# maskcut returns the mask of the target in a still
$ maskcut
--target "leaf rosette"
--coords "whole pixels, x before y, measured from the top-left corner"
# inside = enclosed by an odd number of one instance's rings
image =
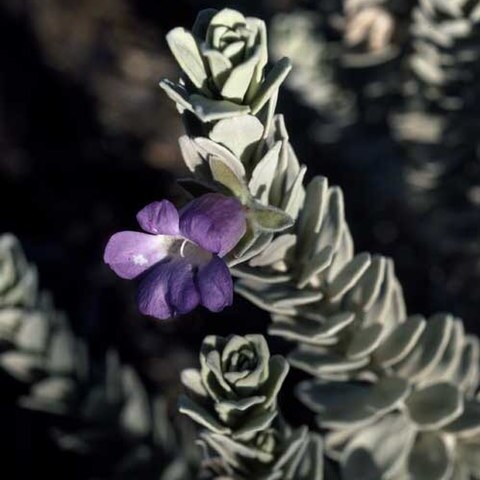
[[[265,430],[272,422],[277,415],[276,401],[279,390],[288,372],[288,364],[283,357],[276,355],[271,356],[265,339],[260,335],[247,335],[243,337],[234,335],[227,338],[209,336],[204,340],[200,355],[201,370],[189,369],[182,373],[182,381],[191,394],[180,399],[180,410],[213,433],[232,436],[235,440],[247,441],[253,438],[257,432]]]
[[[161,81],[161,86],[176,103],[181,111],[187,110],[192,112],[204,123],[250,113],[257,114],[275,94],[291,68],[288,59],[281,59],[265,77],[264,70],[268,60],[266,27],[264,22],[256,18],[245,17],[239,12],[229,9],[219,11],[208,9],[199,13],[191,32],[179,27],[172,30],[167,36],[167,42],[183,73],[181,81],[177,84],[167,80]]]

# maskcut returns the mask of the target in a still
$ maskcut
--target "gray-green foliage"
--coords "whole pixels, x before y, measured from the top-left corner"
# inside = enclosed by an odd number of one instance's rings
[[[265,75],[265,69],[268,59],[265,23],[257,18],[246,18],[235,10],[225,9],[218,12],[212,9],[201,11],[191,32],[181,28],[176,28],[167,34],[167,41],[174,56],[182,69],[182,80],[176,84],[166,80],[161,81],[161,86],[176,103],[181,111],[192,111],[203,123],[250,114],[257,115],[276,93],[280,84],[290,69],[290,65],[287,59],[281,60]]]
[[[182,396],[179,409],[205,428],[200,437],[200,442],[204,450],[202,478],[229,478],[237,480],[254,478],[264,480],[323,479],[322,444],[318,436],[309,433],[306,426],[293,431],[280,419],[277,404],[277,396],[288,371],[288,365],[285,359],[278,355],[271,356],[264,337],[260,335],[249,335],[242,337],[236,335],[226,338],[209,335],[203,342],[200,357],[200,370],[192,369],[183,371],[182,380],[188,391],[188,396]]]
[[[19,381],[30,387],[30,392],[24,400],[28,401],[37,396],[43,399],[43,408],[55,410],[64,409],[74,393],[75,384],[74,379],[78,373],[75,359],[78,346],[64,316],[55,310],[48,294],[39,290],[36,268],[27,262],[18,239],[10,234],[3,234],[0,239],[0,368]]]
[[[444,313],[428,319],[407,315],[402,290],[390,259],[367,253],[356,253],[345,217],[342,191],[317,176],[304,185],[305,167],[300,164],[290,144],[282,116],[273,114],[274,102],[270,102],[270,109],[264,116],[236,109],[234,116],[204,123],[199,130],[190,129],[180,142],[186,164],[201,185],[238,197],[249,209],[250,229],[229,260],[232,271],[239,278],[236,291],[273,315],[270,333],[294,342],[296,346],[288,359],[290,364],[316,377],[301,384],[298,389],[299,398],[317,414],[320,426],[327,429],[327,453],[339,462],[344,479],[445,479],[478,477],[480,406],[475,394],[478,384],[479,348],[477,339],[465,334],[461,321]],[[237,348],[248,342],[248,351],[257,350],[248,340],[235,338],[228,341],[209,338],[202,352],[202,370],[186,372],[184,380],[192,396],[181,408],[208,430],[202,441],[205,446],[208,478],[235,478],[237,465],[246,466],[242,454],[254,455],[238,447],[262,434],[262,441],[253,446],[270,444],[270,427],[274,425],[271,396],[264,393],[265,381],[260,375],[240,396],[232,386],[237,375],[229,376],[229,364],[221,354],[231,342]],[[190,55],[173,48],[177,60],[187,76],[192,69]],[[199,51],[204,51],[206,43],[195,43]],[[217,18],[232,18],[232,14],[223,12]],[[199,19],[216,18],[210,14],[200,14]],[[282,213],[292,220],[283,223]],[[268,475],[275,475],[274,462]],[[217,92],[216,101],[222,101],[221,92]]]

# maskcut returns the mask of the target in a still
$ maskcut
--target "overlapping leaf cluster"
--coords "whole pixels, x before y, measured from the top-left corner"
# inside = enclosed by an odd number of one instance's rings
[[[185,160],[198,183],[196,188],[216,189],[239,198],[248,209],[250,222],[249,233],[230,258],[233,273],[239,277],[236,291],[273,315],[270,333],[294,341],[297,345],[289,358],[290,363],[317,378],[299,386],[299,397],[319,415],[320,427],[329,429],[327,444],[329,455],[339,461],[344,478],[466,478],[480,475],[476,458],[480,453],[480,405],[477,399],[479,348],[477,339],[465,334],[461,321],[445,314],[436,315],[428,320],[418,316],[407,316],[401,287],[395,275],[392,261],[381,256],[355,252],[345,216],[341,189],[328,185],[326,178],[316,177],[304,186],[305,167],[300,165],[289,142],[282,117],[274,114],[276,92],[283,75],[277,76],[278,82],[267,81],[270,98],[260,110],[252,107],[244,92],[247,84],[265,91],[254,70],[247,69],[251,56],[251,39],[259,25],[229,10],[201,14],[192,34],[177,30],[168,35],[170,45],[184,75],[173,91],[170,83],[169,92],[185,115],[188,135],[180,141]],[[203,355],[202,371],[186,381],[187,386],[203,399],[203,409],[187,408],[188,413],[212,432],[206,437],[229,436],[234,443],[207,441],[208,446],[235,464],[237,457],[236,441],[247,433],[242,427],[251,425],[249,417],[230,415],[242,404],[247,410],[253,405],[250,393],[245,397],[223,398],[231,386],[221,352],[231,341],[209,340]],[[224,56],[239,51],[241,70],[251,80],[233,81],[230,85],[236,93],[223,98],[218,71],[211,62],[211,47]],[[204,105],[222,107],[223,117],[204,117]],[[201,82],[195,80],[193,67],[201,74]],[[225,42],[212,42],[219,35]],[[201,122],[192,121],[192,112]]]
[[[293,431],[278,417],[277,396],[288,371],[288,365],[285,359],[278,355],[271,356],[265,338],[260,335],[248,335],[244,337],[234,336],[226,338],[210,336],[204,340],[200,355],[200,370],[192,369],[184,371],[182,380],[190,394],[181,399],[180,410],[207,429],[200,436],[205,453],[201,478],[229,478],[237,480],[253,478],[265,480],[286,479],[323,479],[322,445],[319,437],[309,433],[306,426]]]

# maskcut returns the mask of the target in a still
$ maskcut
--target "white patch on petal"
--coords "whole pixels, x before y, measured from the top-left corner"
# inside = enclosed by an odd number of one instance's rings
[[[146,257],[142,254],[137,254],[133,256],[133,261],[135,265],[143,266],[144,265],[148,263],[148,261]]]

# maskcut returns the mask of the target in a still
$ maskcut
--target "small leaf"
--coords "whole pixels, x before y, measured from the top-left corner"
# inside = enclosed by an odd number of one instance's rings
[[[277,142],[272,148],[270,148],[253,170],[249,184],[249,189],[252,195],[258,199],[261,203],[268,204],[270,189],[274,178],[278,163],[280,150],[281,146],[281,142]]]
[[[219,423],[211,414],[211,413],[186,396],[182,394],[179,399],[179,411],[187,415],[202,426],[215,433],[224,434],[229,434],[231,433],[230,429]]]
[[[416,423],[421,429],[438,429],[448,424],[460,416],[463,410],[463,399],[459,390],[453,385],[446,383],[439,383],[424,387],[413,392],[406,402],[407,410],[412,421]]]
[[[221,90],[222,97],[235,102],[243,102],[254,73],[256,65],[259,61],[259,49],[256,49],[255,53],[252,55],[242,63],[234,67],[231,71]]]
[[[243,202],[247,201],[248,195],[248,191],[246,186],[243,182],[241,178],[239,178],[222,157],[211,157],[209,163],[213,179],[224,186]]]
[[[296,236],[292,234],[285,234],[277,237],[258,255],[251,260],[250,259],[249,265],[253,267],[262,267],[269,266],[281,261],[285,260],[289,252],[296,243]]]
[[[176,103],[180,111],[185,110],[193,111],[193,107],[190,99],[188,93],[183,86],[178,85],[167,79],[160,80],[160,86],[170,98],[172,100]]]
[[[215,124],[209,135],[210,139],[225,146],[238,158],[245,164],[248,163],[249,157],[256,144],[262,137],[264,127],[257,118],[251,115],[244,115],[222,120]]]
[[[452,478],[451,474],[453,470],[453,459],[450,458],[451,454],[450,449],[445,443],[441,436],[433,432],[420,432],[417,436],[411,452],[408,459],[408,469],[413,478],[434,480],[448,480]]]
[[[193,94],[189,97],[189,109],[195,113],[202,122],[207,123],[237,117],[241,117],[247,115],[250,111],[250,107],[245,105],[241,105],[225,100],[215,100],[207,98],[201,95]]]
[[[346,352],[346,357],[354,359],[363,357],[371,354],[376,347],[380,344],[384,331],[382,324],[376,323],[366,327],[360,328],[354,332],[351,340],[348,345]]]
[[[170,31],[166,37],[167,42],[176,60],[183,71],[197,88],[205,92],[205,86],[207,79],[207,74],[202,56],[198,45],[192,34],[183,28],[177,27]]]
[[[371,263],[371,256],[367,253],[362,253],[354,257],[335,277],[328,287],[328,294],[331,300],[334,301],[338,299],[346,293],[351,288],[352,288],[361,277]]]
[[[271,206],[268,207],[255,203],[250,212],[251,218],[254,223],[260,230],[268,232],[277,232],[285,230],[293,226],[294,222],[292,218],[281,210]]]
[[[403,323],[397,326],[384,341],[374,354],[374,358],[376,362],[380,363],[383,367],[388,368],[404,358],[412,350],[425,329],[426,323],[424,319],[420,316],[412,316]]]
[[[260,110],[267,102],[273,94],[280,86],[288,74],[292,66],[290,61],[288,58],[284,58],[277,62],[267,75],[264,81],[260,86],[251,105],[252,113],[256,115]]]

